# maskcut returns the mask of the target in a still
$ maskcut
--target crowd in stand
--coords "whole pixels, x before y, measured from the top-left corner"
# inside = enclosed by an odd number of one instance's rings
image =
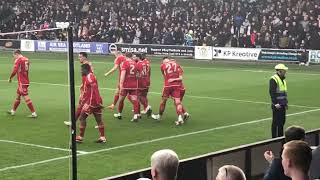
[[[266,0],[262,1],[252,0],[155,0],[111,0],[107,1],[97,0],[76,1],[58,0],[13,0],[9,1],[0,0],[0,10],[12,9],[15,14],[13,18],[0,26],[1,32],[19,31],[54,27],[56,22],[71,22],[76,28],[74,38],[78,41],[95,41],[143,44],[197,45],[204,45],[225,46],[226,44],[236,47],[298,48],[315,48],[319,46],[320,32],[320,0]],[[20,38],[49,39],[64,40],[64,33],[40,33],[24,35]]]

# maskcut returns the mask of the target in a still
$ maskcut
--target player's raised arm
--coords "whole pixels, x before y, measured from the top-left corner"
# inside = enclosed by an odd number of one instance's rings
[[[113,68],[111,69],[106,73],[105,74],[106,77],[112,74],[118,69],[119,65],[118,64],[114,64]]]
[[[106,77],[112,74],[118,69],[122,62],[121,63],[121,58],[118,57],[121,56],[121,52],[117,51],[114,53],[114,54],[116,58],[114,62],[114,65],[112,69],[111,69],[106,73],[105,74]]]

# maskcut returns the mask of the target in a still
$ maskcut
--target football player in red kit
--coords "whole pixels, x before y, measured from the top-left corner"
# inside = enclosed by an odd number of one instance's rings
[[[150,85],[151,69],[150,61],[146,58],[145,59],[145,55],[141,54],[136,54],[135,57],[137,60],[137,69],[139,73],[138,84],[138,98],[139,102],[143,105],[143,109],[141,112],[141,114],[147,114],[148,117],[151,116],[152,110],[150,105],[149,105],[147,96],[148,94]]]
[[[108,106],[108,108],[113,110],[119,99],[119,88],[120,90],[119,86],[120,78],[121,68],[120,70],[121,65],[125,60],[126,62],[126,57],[123,55],[122,54],[120,51],[117,51],[113,54],[115,54],[116,58],[114,61],[114,65],[112,69],[111,69],[106,73],[105,74],[106,77],[114,73],[117,69],[119,70],[119,74],[118,83],[114,97],[114,100],[112,104]]]
[[[121,115],[123,109],[125,97],[130,96],[128,98],[133,105],[134,115],[132,120],[130,121],[137,122],[139,117],[140,117],[140,106],[137,95],[138,81],[138,73],[136,63],[133,59],[133,55],[131,52],[127,52],[126,55],[126,61],[123,62],[121,66],[121,70],[120,81],[119,86],[120,84],[120,94],[118,108],[118,113],[113,116],[119,119],[123,118],[122,117],[122,113]]]
[[[102,110],[103,108],[102,103],[102,99],[99,92],[98,83],[95,75],[91,72],[91,68],[89,64],[84,64],[81,66],[81,70],[82,76],[86,77],[85,78],[84,81],[82,85],[83,89],[82,88],[83,93],[80,100],[82,105],[82,109],[79,116],[80,124],[79,128],[80,130],[80,134],[76,137],[76,141],[80,143],[83,142],[86,126],[86,121],[87,117],[91,114],[93,114],[97,123],[100,137],[99,138],[96,142],[99,143],[106,143],[104,123],[102,119]]]
[[[182,83],[183,75],[183,71],[180,65],[174,60],[168,59],[170,58],[164,57],[161,66],[161,71],[163,75],[164,79],[164,85],[162,93],[162,100],[160,104],[159,113],[160,114],[154,115],[153,113],[152,118],[156,120],[160,120],[164,112],[166,104],[168,98],[173,98],[175,106],[176,106],[176,111],[178,116],[178,120],[174,122],[177,124],[175,125],[182,125],[189,117],[189,115],[185,110],[182,104],[182,100],[185,92],[183,82]]]
[[[30,63],[28,58],[22,55],[20,50],[16,50],[13,52],[13,56],[15,60],[13,69],[8,81],[10,83],[12,82],[12,78],[16,75],[17,75],[18,87],[16,92],[17,94],[16,99],[11,110],[7,113],[13,116],[15,115],[17,109],[20,104],[21,99],[21,95],[23,97],[28,107],[31,112],[30,118],[36,118],[37,114],[30,98],[28,95],[29,80],[29,76]]]
[[[85,79],[86,81],[86,76],[82,75],[82,83],[80,87],[80,94],[79,101],[75,114],[75,118],[77,121],[79,117],[82,109],[83,107],[83,103],[82,105],[81,99],[83,95],[83,86]],[[78,54],[80,64],[88,64],[90,67],[90,72],[93,73],[93,66],[89,59],[88,58],[88,54],[85,52],[80,52],[79,55]],[[72,125],[71,124],[71,122],[69,121],[64,121],[64,124],[68,126]]]

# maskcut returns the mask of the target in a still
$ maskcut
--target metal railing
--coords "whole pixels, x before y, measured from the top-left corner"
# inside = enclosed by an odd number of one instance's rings
[[[261,177],[264,173],[268,166],[268,164],[264,159],[263,152],[267,150],[271,150],[274,152],[280,152],[282,145],[284,141],[284,137],[278,137],[280,138],[271,139],[254,143],[243,145],[232,148],[210,153],[186,159],[180,161],[178,176],[178,180],[210,180],[215,179],[219,167],[226,164],[231,164],[236,165],[243,169],[245,173],[248,180],[257,179],[257,177]],[[147,168],[139,170],[119,175],[106,178],[102,180],[135,180],[142,177],[151,177],[150,172],[150,168]],[[320,142],[320,129],[316,129],[306,133],[306,140],[310,146],[318,146]]]

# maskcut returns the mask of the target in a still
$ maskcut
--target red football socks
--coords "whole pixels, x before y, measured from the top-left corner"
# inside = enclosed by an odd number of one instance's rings
[[[140,99],[140,101],[144,108],[144,111],[146,109],[148,105],[148,101],[147,97],[145,97],[141,96]]]
[[[81,137],[84,137],[86,126],[84,125],[80,125],[79,127],[80,133],[79,133]]]
[[[122,101],[119,101],[118,108],[118,112],[121,113],[122,113],[124,105],[124,100],[120,100]]]
[[[33,105],[31,99],[27,99],[29,100],[26,100],[26,103],[30,111],[33,113],[35,112],[34,106]]]
[[[98,126],[98,130],[100,134],[100,137],[104,137],[105,135],[105,128],[103,123],[102,123]]]
[[[165,110],[166,104],[167,103],[161,103],[160,106],[159,110],[159,114],[162,115]]]
[[[139,113],[140,109],[140,104],[138,100],[134,100],[133,103],[134,114],[140,114],[140,111]]]
[[[118,101],[119,97],[119,93],[117,93],[116,95],[115,93],[113,105],[116,105]]]
[[[75,120],[77,121],[79,117],[82,110],[82,106],[78,106],[75,113]]]
[[[183,113],[183,107],[181,103],[177,104],[176,105],[176,111],[178,115],[184,114]]]
[[[13,105],[13,111],[17,111],[16,110],[20,104],[20,99],[16,99]]]

